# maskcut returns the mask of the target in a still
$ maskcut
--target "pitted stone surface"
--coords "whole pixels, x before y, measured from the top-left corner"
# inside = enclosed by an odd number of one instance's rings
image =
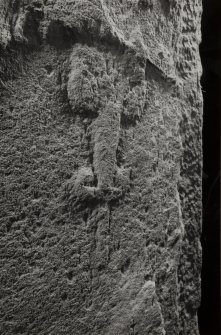
[[[201,69],[199,57],[201,2],[197,0],[44,0],[2,0],[0,4],[0,114],[1,120],[0,149],[1,164],[0,241],[1,254],[0,289],[0,334],[101,335],[198,335],[197,312],[200,301],[201,248],[200,243],[201,221],[201,160],[202,100],[200,82]]]

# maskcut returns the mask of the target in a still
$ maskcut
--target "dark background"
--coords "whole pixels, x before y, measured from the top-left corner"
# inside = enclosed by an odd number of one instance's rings
[[[203,257],[202,280],[202,300],[199,312],[199,326],[201,335],[221,335],[220,322],[221,317],[220,312],[220,215],[220,125],[221,103],[221,0],[203,0],[202,35],[202,42],[200,48],[201,57],[203,68],[203,74],[201,82],[204,99],[204,116],[203,139],[204,166],[203,189],[203,228],[202,237]]]

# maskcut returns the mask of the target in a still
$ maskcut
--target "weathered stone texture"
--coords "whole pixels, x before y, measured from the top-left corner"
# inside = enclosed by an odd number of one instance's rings
[[[0,0],[0,43],[1,191],[0,213],[1,217],[0,334],[101,335],[198,335],[197,312],[200,301],[201,248],[200,243],[201,221],[201,150],[202,100],[200,84],[201,69],[199,56],[201,4],[200,0],[26,0]]]

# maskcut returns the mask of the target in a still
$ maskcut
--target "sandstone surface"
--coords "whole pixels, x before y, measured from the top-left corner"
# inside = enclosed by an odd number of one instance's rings
[[[0,334],[47,335],[198,335],[197,312],[200,302],[201,234],[202,99],[200,83],[201,68],[198,48],[200,41],[201,0],[0,0],[0,155],[1,159],[0,236],[1,259],[0,284]]]

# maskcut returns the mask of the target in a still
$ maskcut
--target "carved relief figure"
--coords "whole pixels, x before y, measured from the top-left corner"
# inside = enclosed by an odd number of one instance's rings
[[[142,67],[136,68],[128,65],[128,73],[123,74],[121,70],[121,65],[114,64],[113,56],[106,53],[101,53],[96,48],[80,45],[75,46],[70,57],[70,68],[67,85],[67,93],[72,112],[90,120],[87,129],[87,135],[90,140],[90,143],[92,152],[91,167],[94,177],[94,181],[93,186],[86,185],[82,182],[82,187],[94,196],[101,197],[108,199],[118,198],[122,193],[122,189],[114,187],[114,179],[119,176],[119,170],[117,164],[117,151],[119,143],[122,120],[126,120],[130,123],[140,116],[141,112],[141,97],[144,92],[139,85],[145,80],[145,72]],[[82,178],[87,179],[84,172]]]

